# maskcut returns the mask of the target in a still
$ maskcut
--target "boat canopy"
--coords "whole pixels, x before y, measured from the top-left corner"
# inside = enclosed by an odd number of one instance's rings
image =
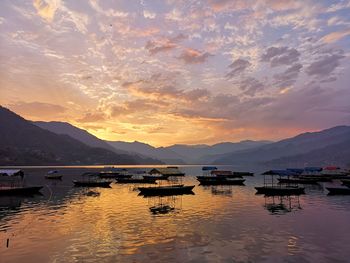
[[[46,173],[49,175],[52,174],[55,174],[59,172],[56,170],[52,170]]]
[[[333,166],[328,166],[322,169],[325,170],[339,170],[340,168],[341,167]]]
[[[322,171],[322,167],[306,167],[305,166],[304,171],[309,172],[321,172]]]
[[[22,170],[18,169],[1,169],[0,171],[0,175],[5,176],[23,176],[24,174]]]
[[[213,166],[203,166],[202,169],[204,171],[208,171],[217,170],[217,167]]]
[[[177,168],[155,168],[150,171],[149,170],[149,174],[155,174],[170,175],[168,176],[174,175],[178,175],[183,173]]]
[[[294,173],[301,174],[303,174],[301,173],[305,170],[302,168],[288,168],[285,170],[290,171]]]
[[[263,175],[272,175],[287,176],[292,176],[297,175],[297,173],[287,170],[270,170],[265,172],[264,171]]]
[[[233,172],[228,170],[215,170],[211,171],[212,176],[213,175],[222,176],[228,176],[233,175]]]

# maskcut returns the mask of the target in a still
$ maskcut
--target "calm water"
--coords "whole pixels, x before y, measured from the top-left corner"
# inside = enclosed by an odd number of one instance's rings
[[[350,262],[350,196],[331,197],[326,195],[325,185],[307,187],[307,194],[298,198],[267,198],[255,194],[254,186],[262,184],[262,176],[246,177],[246,186],[218,187],[208,187],[198,186],[194,176],[201,174],[201,168],[197,166],[180,167],[186,173],[185,184],[196,184],[193,195],[162,198],[142,198],[132,185],[111,184],[112,188],[97,188],[93,189],[101,194],[97,197],[85,195],[90,189],[73,188],[71,180],[78,177],[85,169],[62,169],[64,176],[62,181],[55,182],[42,179],[48,169],[25,169],[32,184],[45,184],[42,196],[20,198],[16,197],[0,197],[0,262],[176,262]],[[149,208],[161,203],[176,208],[168,214],[153,215]],[[9,248],[5,246],[9,237]]]

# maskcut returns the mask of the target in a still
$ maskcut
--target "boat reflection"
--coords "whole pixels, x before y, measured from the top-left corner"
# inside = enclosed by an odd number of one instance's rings
[[[265,194],[264,199],[265,199],[264,208],[268,210],[272,215],[283,215],[287,213],[289,213],[293,211],[301,210],[302,208],[300,204],[299,196],[284,195],[282,196],[266,196]]]
[[[174,196],[165,196],[151,197],[147,197],[148,201],[149,211],[150,209],[151,214],[155,215],[166,214],[177,212],[181,210],[182,208],[182,196],[178,196],[172,195]]]

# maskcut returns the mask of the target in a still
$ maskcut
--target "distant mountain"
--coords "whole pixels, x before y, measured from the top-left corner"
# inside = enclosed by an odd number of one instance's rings
[[[181,156],[174,152],[163,147],[156,148],[148,144],[143,143],[135,141],[134,142],[112,141],[105,141],[109,144],[115,148],[129,152],[135,152],[140,154],[143,155],[158,159],[166,163],[173,164],[185,164],[186,162],[184,161],[185,157]]]
[[[299,158],[308,158],[313,159],[313,163],[320,163],[327,162],[327,157],[325,156],[337,155],[336,145],[341,145],[346,144],[350,137],[350,126],[338,126],[318,132],[310,132],[301,134],[295,137],[248,150],[225,154],[220,156],[212,163],[219,164],[238,164],[242,165],[255,164],[278,163],[281,165],[290,161],[288,160],[296,160]],[[327,148],[329,152],[322,152]],[[333,162],[330,158],[328,163]],[[350,159],[349,154],[346,159]]]
[[[264,145],[271,142],[265,141],[244,141],[236,143],[227,142],[223,143],[216,144],[211,146],[203,144],[195,145],[188,145],[178,144],[166,147],[159,147],[157,148],[147,144],[135,141],[136,142],[108,141],[109,144],[117,149],[121,149],[125,151],[132,152],[136,152],[145,155],[162,160],[164,162],[171,164],[195,164],[206,163],[208,158],[210,160],[211,155],[220,154],[241,150],[248,149],[259,146]]]
[[[0,106],[0,120],[2,124],[0,127],[0,166],[15,165],[62,165],[95,164],[138,164],[139,160],[133,156],[125,154],[117,154],[114,152],[103,148],[91,147],[67,135],[58,135],[35,125],[7,109]]]

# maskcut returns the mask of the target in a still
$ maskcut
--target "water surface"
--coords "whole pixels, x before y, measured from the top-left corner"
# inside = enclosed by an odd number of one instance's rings
[[[71,181],[90,168],[58,168],[65,175],[62,181],[45,180],[44,175],[50,168],[34,168],[26,169],[28,183],[45,185],[42,196],[26,197],[0,197],[0,262],[151,262],[250,262],[349,262],[350,252],[348,248],[350,243],[350,196],[328,196],[323,184],[315,186],[307,186],[307,194],[299,197],[269,198],[255,194],[254,186],[263,184],[261,176],[246,177],[246,186],[208,187],[198,186],[195,176],[201,174],[201,166],[185,166],[180,168],[187,173],[183,183],[196,185],[193,195],[159,198],[145,198],[138,195],[134,185],[111,184],[112,188],[94,188],[100,195],[96,197],[85,195],[90,189],[74,188]],[[153,214],[149,208],[161,204],[167,204],[175,209],[165,214]],[[9,238],[9,247],[5,246]]]

